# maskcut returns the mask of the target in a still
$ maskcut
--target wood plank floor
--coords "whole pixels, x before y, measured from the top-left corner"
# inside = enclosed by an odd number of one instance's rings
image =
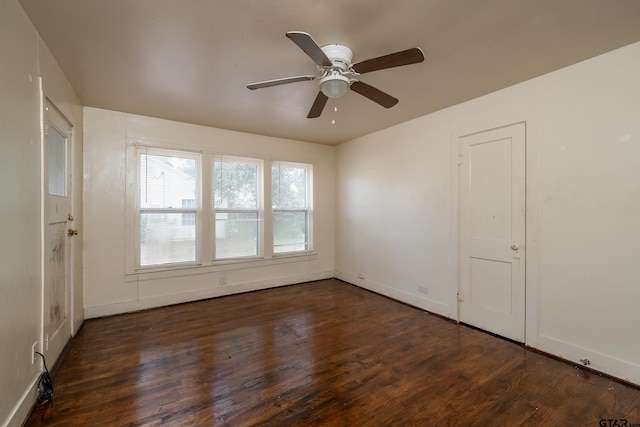
[[[146,426],[163,425],[190,426],[290,426],[297,425],[364,426],[457,425],[504,426],[600,426],[600,419],[626,419],[629,424],[640,423],[640,390],[530,351],[514,343],[462,326],[337,280],[328,280],[156,309],[114,317],[87,321],[53,375],[55,394],[51,404],[35,409],[26,426]]]

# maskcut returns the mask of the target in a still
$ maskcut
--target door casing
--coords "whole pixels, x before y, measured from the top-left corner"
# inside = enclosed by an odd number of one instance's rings
[[[458,308],[460,321],[519,342],[524,342],[525,304],[525,175],[526,123],[518,123],[511,125],[459,137],[459,148],[462,155],[459,162],[460,210],[460,257]]]
[[[525,333],[524,342],[526,346],[535,344],[538,331],[538,291],[539,237],[540,177],[538,127],[538,111],[536,107],[528,110],[513,113],[501,118],[490,119],[471,125],[461,127],[450,132],[450,202],[451,210],[450,233],[450,268],[449,317],[460,322],[460,313],[458,301],[458,293],[460,289],[460,228],[460,195],[459,168],[458,164],[460,159],[459,140],[463,136],[520,123],[525,123],[526,152],[525,177],[526,182],[525,195],[526,202],[525,245],[527,249],[525,259],[526,268],[525,275]]]

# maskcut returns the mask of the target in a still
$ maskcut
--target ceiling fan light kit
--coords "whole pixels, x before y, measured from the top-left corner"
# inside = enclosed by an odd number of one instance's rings
[[[302,81],[319,80],[319,91],[307,117],[315,118],[320,116],[329,98],[335,99],[343,95],[350,89],[388,109],[397,104],[398,100],[374,87],[349,76],[356,77],[364,73],[417,63],[424,61],[424,54],[420,48],[414,48],[401,51],[353,64],[353,51],[346,46],[338,44],[331,44],[320,47],[307,32],[292,31],[285,34],[315,62],[322,74],[321,76],[298,76],[271,80],[249,84],[247,87],[252,90]]]
[[[345,94],[349,88],[350,82],[348,78],[338,73],[333,73],[325,77],[321,78],[320,83],[320,88],[323,94],[330,98],[338,98]]]
[[[351,81],[344,74],[351,71],[350,68],[353,57],[353,52],[348,47],[337,44],[323,46],[321,49],[329,59],[333,65],[329,68],[324,70],[324,75],[320,80],[320,90],[329,98],[338,98],[345,94],[349,88]]]

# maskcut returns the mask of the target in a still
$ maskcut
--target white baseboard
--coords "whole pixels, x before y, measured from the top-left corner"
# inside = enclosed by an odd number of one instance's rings
[[[38,373],[27,389],[23,394],[14,409],[11,413],[8,418],[2,426],[5,427],[18,427],[22,426],[29,416],[32,409],[37,399],[37,382],[41,373]]]
[[[587,359],[589,361],[588,368],[598,371],[615,378],[635,384],[640,386],[640,364],[620,359],[552,337],[540,334],[534,337],[527,337],[527,341],[526,345],[546,353],[556,356],[573,363],[578,366],[585,366],[583,360]]]
[[[85,317],[85,310],[83,309],[77,311],[73,319],[74,323],[72,331],[72,337],[75,337],[80,329],[84,321]]]
[[[437,301],[380,283],[359,278],[353,274],[335,271],[335,277],[346,282],[369,290],[424,310],[433,313],[449,318],[449,308],[447,304]]]
[[[581,360],[588,359],[590,363],[588,367],[609,376],[640,386],[640,364],[618,359],[583,347],[551,337],[540,334],[534,337],[527,337],[526,345],[530,347],[571,362],[581,366],[585,366]],[[335,271],[335,277],[346,282],[372,291],[381,294],[424,310],[450,318],[447,305],[382,284],[372,281],[361,279],[352,274]]]
[[[84,315],[86,319],[102,317],[147,309],[176,304],[223,296],[306,282],[334,278],[333,270],[314,273],[307,273],[299,275],[230,284],[216,287],[183,292],[174,294],[165,295],[137,300],[127,301],[111,304],[89,307],[85,307]]]

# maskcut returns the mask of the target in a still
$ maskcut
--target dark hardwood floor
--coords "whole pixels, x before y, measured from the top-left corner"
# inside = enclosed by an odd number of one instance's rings
[[[55,393],[51,403],[36,409],[25,425],[30,426],[150,426],[154,425],[199,426],[282,426],[305,425],[351,426],[446,426],[450,425],[509,426],[600,426],[600,420],[626,420],[629,425],[640,422],[640,390],[528,350],[516,344],[455,323],[336,280],[328,280],[214,299],[101,319],[87,320],[53,375]]]

